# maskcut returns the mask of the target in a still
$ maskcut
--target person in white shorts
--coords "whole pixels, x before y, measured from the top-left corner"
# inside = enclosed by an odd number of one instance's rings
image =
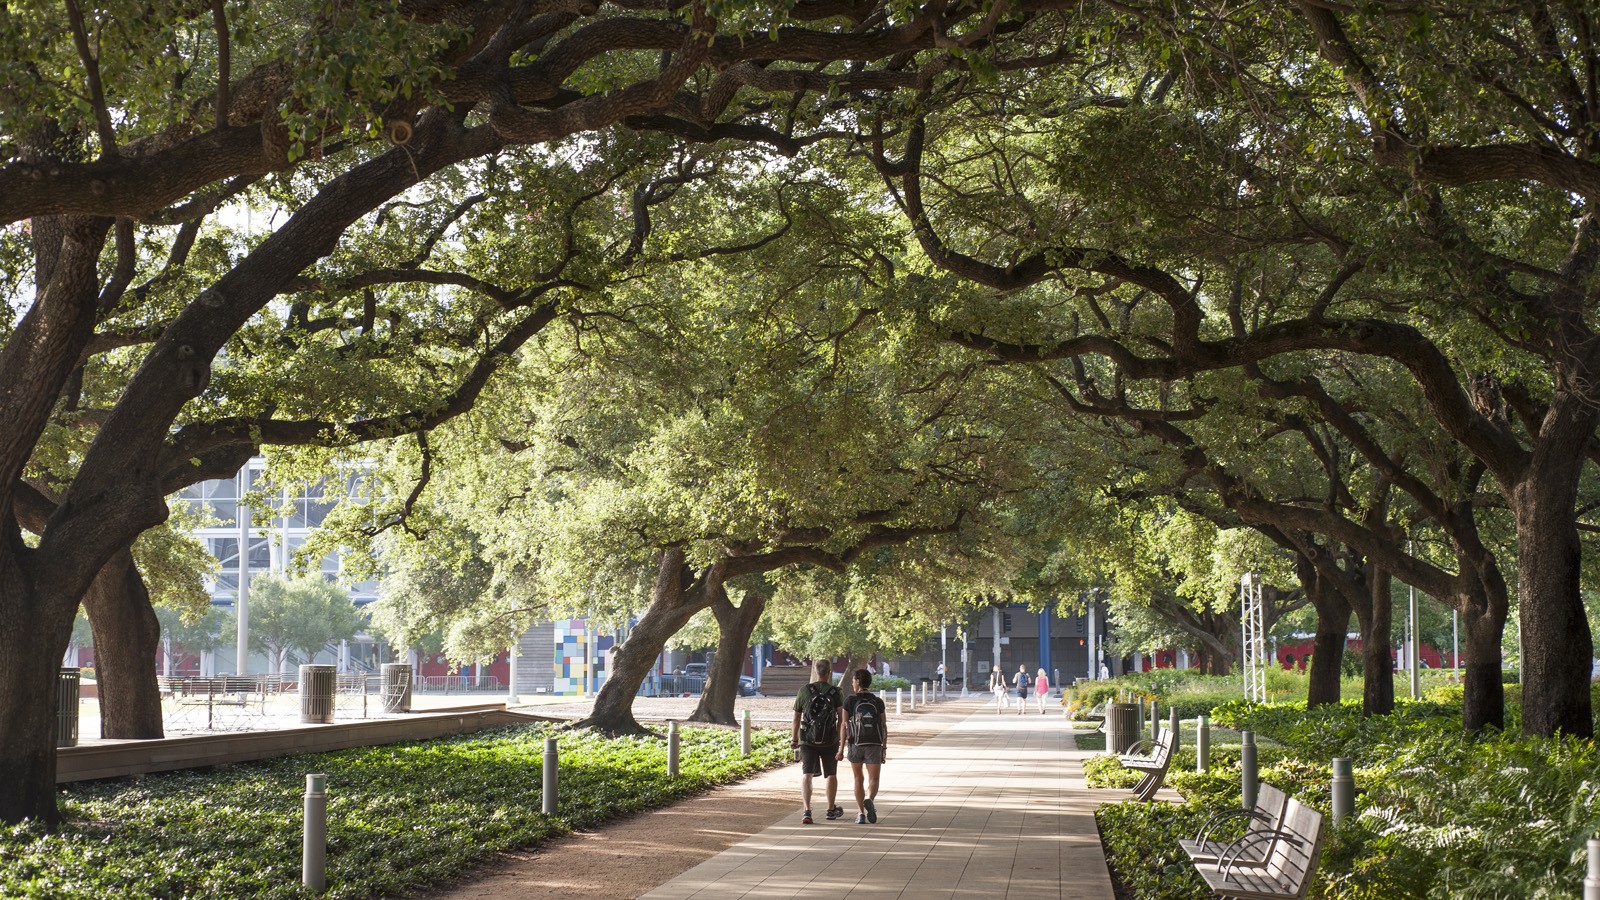
[[[997,665],[991,669],[991,681],[990,688],[996,699],[997,713],[1005,710],[1009,705],[1009,693],[1006,678],[1001,668]]]

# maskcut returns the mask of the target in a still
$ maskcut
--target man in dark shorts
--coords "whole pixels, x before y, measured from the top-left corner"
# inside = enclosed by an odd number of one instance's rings
[[[832,684],[831,661],[823,659],[813,662],[813,681],[800,690],[795,702],[791,746],[798,749],[802,766],[803,824],[812,824],[811,800],[813,775],[826,777],[827,819],[839,819],[845,814],[843,808],[836,805],[837,785],[837,762],[844,757],[843,733],[845,724],[842,692]]]
[[[881,699],[869,691],[873,675],[864,667],[853,673],[854,693],[845,699],[846,741],[846,755],[852,767],[854,778],[854,792],[858,808],[857,824],[877,823],[877,813],[874,802],[878,791],[881,767],[886,761],[887,730],[885,705]]]

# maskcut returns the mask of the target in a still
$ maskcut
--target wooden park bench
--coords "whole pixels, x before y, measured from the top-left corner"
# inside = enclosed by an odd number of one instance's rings
[[[803,688],[811,681],[811,671],[809,667],[801,666],[771,666],[763,669],[760,691],[765,697],[796,697]]]
[[[1264,843],[1254,840],[1251,836],[1257,834],[1275,835],[1280,832],[1288,798],[1284,791],[1270,784],[1260,784],[1255,804],[1251,809],[1237,808],[1217,814],[1208,820],[1193,840],[1180,840],[1179,845],[1196,864],[1215,864],[1236,841],[1218,839],[1218,831],[1241,818],[1248,819],[1243,836],[1238,839],[1251,849],[1238,861],[1242,864],[1253,861],[1263,863],[1272,850],[1271,839]]]
[[[1124,768],[1144,773],[1132,791],[1140,801],[1149,801],[1161,787],[1170,764],[1176,735],[1172,728],[1162,730],[1157,738],[1140,742],[1118,757]],[[1139,748],[1148,748],[1141,753]]]
[[[1279,828],[1268,831],[1255,830],[1231,844],[1214,863],[1196,863],[1196,869],[1213,893],[1224,900],[1300,900],[1306,896],[1315,873],[1322,847],[1322,814],[1293,798],[1288,798]],[[1270,848],[1263,859],[1256,855],[1262,845]]]

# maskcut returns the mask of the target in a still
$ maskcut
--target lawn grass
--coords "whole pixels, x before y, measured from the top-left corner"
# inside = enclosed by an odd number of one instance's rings
[[[790,759],[787,735],[757,731],[750,757],[740,755],[738,732],[721,729],[682,728],[680,777],[667,778],[665,741],[662,737],[608,739],[587,731],[560,731],[542,722],[429,741],[288,757],[265,762],[69,786],[62,790],[65,821],[53,835],[27,824],[0,833],[0,896],[22,898],[293,898],[311,896],[299,886],[304,775],[315,771],[328,775],[328,898],[351,898],[403,894],[457,875],[494,852],[527,846],[628,813],[653,808]],[[557,735],[559,751],[559,810],[553,817],[541,814],[542,751],[546,735]]]

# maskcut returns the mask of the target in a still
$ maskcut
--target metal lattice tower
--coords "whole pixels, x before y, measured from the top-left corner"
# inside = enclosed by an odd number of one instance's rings
[[[1241,613],[1242,631],[1241,658],[1246,700],[1253,702],[1266,702],[1266,670],[1269,663],[1265,645],[1266,637],[1264,625],[1262,580],[1259,574],[1247,573],[1241,579]]]

